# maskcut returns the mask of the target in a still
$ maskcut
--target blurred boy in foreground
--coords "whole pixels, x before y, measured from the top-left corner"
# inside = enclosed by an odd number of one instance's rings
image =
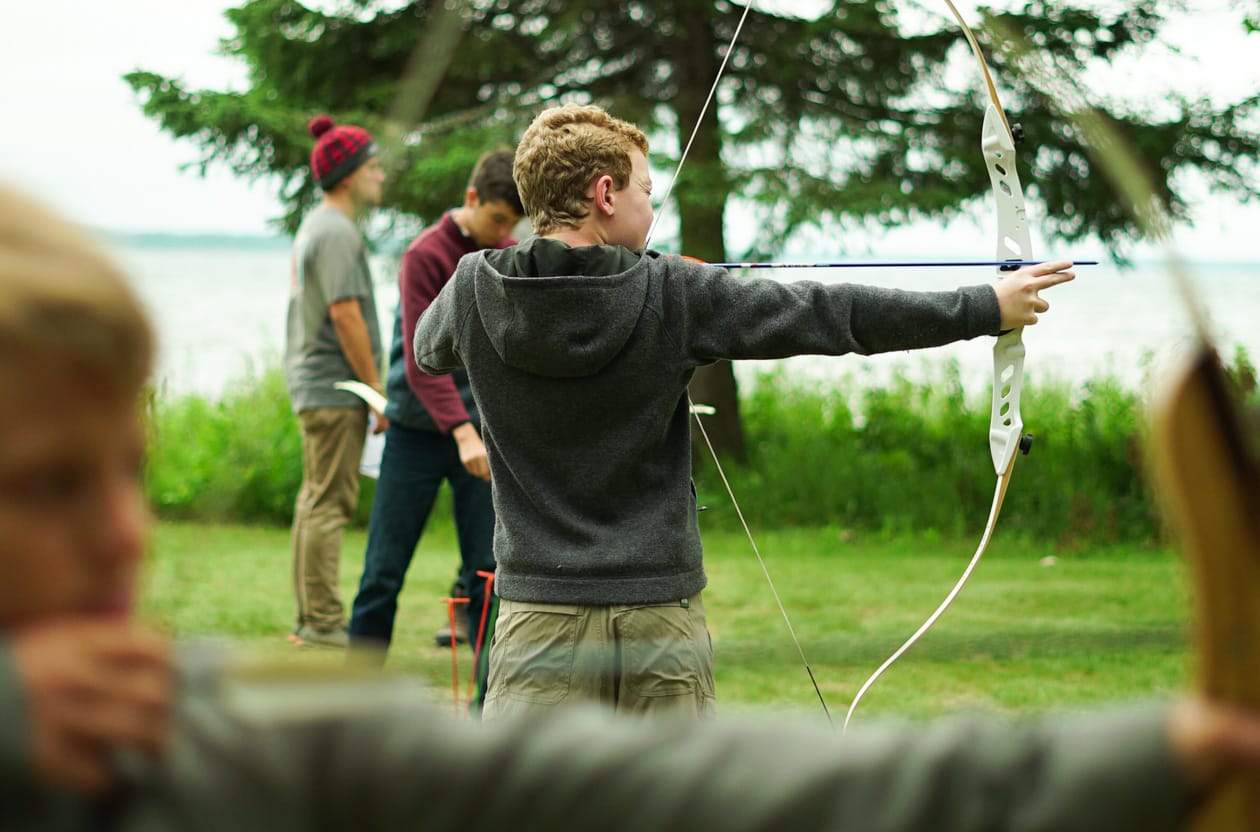
[[[0,829],[198,829],[537,830],[597,826],[604,830],[793,829],[969,830],[1019,828],[1156,832],[1180,828],[1193,804],[1229,770],[1260,768],[1260,717],[1192,700],[1170,708],[1137,708],[1017,728],[981,721],[869,730],[843,737],[783,724],[608,722],[596,711],[568,711],[553,717],[481,726],[440,717],[407,683],[335,672],[305,677],[234,669],[181,653],[129,619],[147,524],[140,475],[144,444],[139,397],[154,354],[151,329],[122,276],[79,233],[35,205],[0,188],[0,814]]]

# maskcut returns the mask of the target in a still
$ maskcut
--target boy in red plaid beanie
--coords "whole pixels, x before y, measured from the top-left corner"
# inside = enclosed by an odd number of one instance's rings
[[[382,352],[376,302],[362,234],[355,221],[380,202],[384,177],[375,140],[361,127],[337,124],[323,114],[309,122],[308,131],[316,140],[311,156],[311,172],[324,193],[322,201],[302,222],[294,243],[286,340],[285,374],[293,409],[299,418],[304,476],[295,504],[291,551],[297,614],[292,640],[298,644],[342,647],[347,642],[344,611],[338,587],[342,531],[356,507],[359,490],[359,465],[369,414],[360,398],[333,387],[337,381],[357,379],[382,392],[381,374]],[[379,433],[388,425],[384,415],[377,412],[374,429]]]

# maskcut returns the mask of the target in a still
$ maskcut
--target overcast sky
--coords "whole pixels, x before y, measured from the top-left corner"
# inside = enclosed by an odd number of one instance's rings
[[[266,219],[279,214],[278,201],[262,187],[249,188],[220,169],[204,180],[194,171],[180,173],[180,166],[197,158],[195,147],[169,138],[139,112],[138,101],[120,76],[138,67],[184,78],[193,87],[242,85],[243,68],[214,54],[219,40],[231,31],[221,11],[233,4],[213,0],[6,0],[4,24],[0,26],[0,114],[4,137],[0,144],[0,178],[25,186],[84,223],[119,230],[264,232]]]
[[[214,54],[219,39],[231,33],[221,11],[233,4],[210,0],[7,0],[0,36],[0,179],[23,186],[78,220],[96,227],[120,230],[260,233],[267,230],[266,220],[279,214],[279,204],[264,184],[252,187],[216,169],[204,180],[194,171],[180,172],[180,166],[197,158],[193,145],[172,140],[139,112],[138,102],[120,75],[138,67],[182,78],[190,87],[241,87],[243,68]],[[1188,91],[1229,98],[1255,89],[1260,82],[1260,63],[1254,56],[1260,37],[1245,38],[1238,30],[1238,13],[1229,11],[1230,0],[1199,0],[1196,13],[1174,27],[1174,33],[1190,50],[1207,54],[1198,66],[1160,60],[1091,78],[1102,89],[1146,79],[1175,79]],[[1183,238],[1182,247],[1191,255],[1256,258],[1245,246],[1260,226],[1260,209],[1204,201],[1197,220],[1200,229]],[[922,229],[906,237],[923,241]]]

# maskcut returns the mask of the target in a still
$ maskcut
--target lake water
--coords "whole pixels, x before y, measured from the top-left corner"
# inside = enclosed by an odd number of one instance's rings
[[[289,277],[289,254],[285,248],[178,247],[119,244],[115,248],[156,321],[161,342],[158,374],[169,392],[215,395],[231,380],[279,362],[282,353]],[[1046,293],[1053,310],[1026,332],[1028,384],[1052,377],[1077,382],[1107,371],[1135,388],[1189,343],[1190,326],[1178,294],[1161,266],[1149,264],[1122,271],[1111,265],[1079,268],[1076,282]],[[934,350],[872,357],[800,357],[781,362],[742,362],[736,371],[743,381],[772,366],[803,378],[849,385],[882,384],[895,374],[930,379],[944,361],[958,361],[967,389],[978,392],[989,387],[992,339],[979,339]],[[1194,264],[1191,270],[1199,293],[1207,307],[1218,344],[1228,356],[1239,344],[1260,358],[1260,263]],[[777,272],[785,280],[807,277],[824,282],[855,282],[929,291],[990,280],[990,269],[950,269],[844,269]],[[388,338],[397,301],[397,265],[394,259],[380,256],[372,261],[384,343]]]

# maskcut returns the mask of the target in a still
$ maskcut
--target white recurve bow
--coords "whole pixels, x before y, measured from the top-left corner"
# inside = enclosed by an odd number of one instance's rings
[[[985,528],[975,552],[959,579],[941,603],[927,619],[860,687],[849,707],[844,722],[846,730],[860,701],[873,684],[935,624],[962,590],[990,543],[1012,475],[1017,450],[1029,451],[1031,437],[1022,437],[1023,424],[1020,409],[1025,350],[1022,340],[1022,326],[999,335],[994,347],[994,371],[989,439],[992,459],[997,477],[994,495]],[[990,179],[997,210],[997,260],[1026,262],[1033,259],[1023,193],[1016,169],[1016,137],[998,97],[991,73],[973,33],[951,0],[944,0],[964,34],[978,62],[989,96],[982,127],[981,147]],[[1000,276],[1006,267],[998,267]]]

